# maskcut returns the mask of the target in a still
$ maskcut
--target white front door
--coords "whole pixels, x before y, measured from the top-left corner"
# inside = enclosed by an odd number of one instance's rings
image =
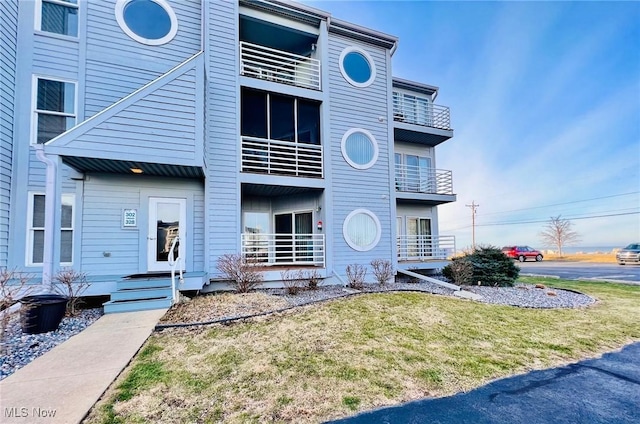
[[[185,259],[186,234],[185,230],[186,226],[186,199],[178,198],[149,197],[149,223],[147,241],[148,239],[148,271],[170,271],[171,267],[169,263],[169,254],[173,243],[176,237],[180,237],[174,248],[174,258],[180,257]]]

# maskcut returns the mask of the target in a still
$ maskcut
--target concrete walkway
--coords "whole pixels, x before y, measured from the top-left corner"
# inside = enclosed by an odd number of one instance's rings
[[[147,311],[133,312],[105,315],[85,330],[46,353],[0,382],[0,423],[62,423],[66,424],[79,423],[94,404],[125,367],[147,339],[160,318],[164,315],[166,309]]]
[[[469,392],[442,398],[420,400],[395,407],[383,408],[332,422],[344,424],[381,424],[398,423],[411,424],[434,423],[513,424],[573,424],[577,423],[602,424],[628,424],[640,422],[640,342],[626,346],[620,351],[608,353],[599,358],[582,361],[567,366],[538,371],[499,380]]]

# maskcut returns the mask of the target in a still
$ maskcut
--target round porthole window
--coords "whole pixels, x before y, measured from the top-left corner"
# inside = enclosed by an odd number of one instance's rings
[[[177,18],[173,10],[165,0],[118,0],[116,4],[115,13],[118,24],[125,33],[134,40],[143,44],[155,46],[164,44],[172,40],[176,35],[178,28]]]
[[[362,49],[355,47],[347,47],[342,51],[339,61],[340,69],[343,76],[348,82],[354,86],[362,88],[370,85],[374,81],[376,73],[374,62],[370,55]]]
[[[381,236],[381,228],[380,221],[374,213],[366,209],[356,209],[349,214],[345,220],[343,226],[343,236],[348,245],[355,250],[360,251],[367,251],[372,249],[379,243]]]
[[[373,135],[367,130],[359,128],[355,128],[346,132],[342,138],[341,147],[344,159],[353,167],[357,169],[367,169],[374,165],[378,157],[378,145]]]

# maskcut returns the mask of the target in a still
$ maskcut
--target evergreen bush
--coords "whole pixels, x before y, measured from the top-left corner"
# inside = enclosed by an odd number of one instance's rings
[[[462,285],[478,285],[487,286],[510,287],[514,285],[519,275],[519,269],[513,262],[513,260],[504,255],[499,248],[492,246],[481,246],[472,252],[468,253],[461,257],[453,259],[452,263],[443,268],[443,275],[457,284]],[[469,272],[469,263],[471,267],[471,272]]]

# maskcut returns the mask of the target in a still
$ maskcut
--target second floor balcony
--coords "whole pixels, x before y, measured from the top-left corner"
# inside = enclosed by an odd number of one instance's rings
[[[409,192],[430,194],[453,195],[452,171],[420,167],[400,164],[396,164],[395,171],[396,191],[403,192]]]
[[[321,90],[321,65],[319,60],[312,58],[247,42],[240,41],[241,75],[314,90]]]
[[[314,178],[323,178],[323,151],[322,146],[318,145],[243,136],[241,144],[242,154],[242,172],[263,173],[273,175],[277,175]]]

